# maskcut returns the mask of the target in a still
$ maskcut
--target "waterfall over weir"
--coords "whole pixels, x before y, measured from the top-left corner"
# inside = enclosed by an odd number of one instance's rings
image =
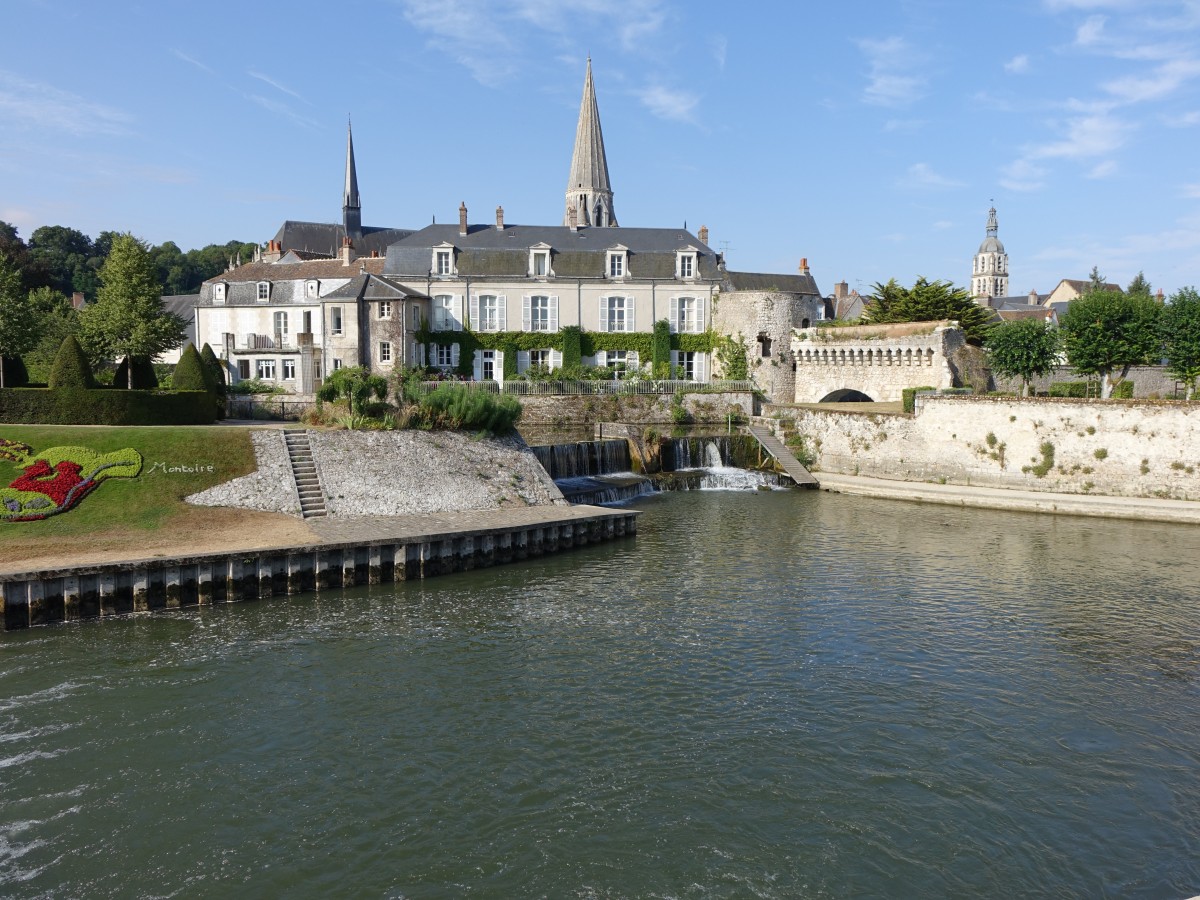
[[[663,473],[648,477],[633,472],[628,443],[624,440],[585,441],[530,447],[567,499],[574,504],[604,504],[621,503],[658,491],[718,490],[725,491],[748,491],[766,489],[781,489],[785,484],[778,475],[731,466],[732,442],[728,436],[674,438],[665,441],[662,449]]]

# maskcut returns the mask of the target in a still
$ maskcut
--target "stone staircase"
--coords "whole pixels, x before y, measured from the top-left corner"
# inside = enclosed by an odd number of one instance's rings
[[[284,437],[301,507],[302,516],[306,518],[325,517],[327,513],[323,489],[320,482],[307,431],[302,430],[284,430]]]
[[[758,426],[751,425],[747,427],[748,433],[754,437],[767,453],[771,455],[785,472],[793,479],[797,487],[813,489],[820,487],[818,481],[795,457],[788,449],[769,429]]]

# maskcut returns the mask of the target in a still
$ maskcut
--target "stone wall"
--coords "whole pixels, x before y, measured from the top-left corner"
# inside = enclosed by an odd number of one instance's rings
[[[1134,398],[1173,399],[1178,385],[1180,389],[1178,397],[1183,400],[1184,394],[1182,387],[1164,366],[1142,366],[1131,368],[1126,379],[1134,383]],[[1072,368],[1066,366],[1055,369],[1050,375],[1032,380],[1031,385],[1034,392],[1047,392],[1052,383],[1078,381],[1085,380],[1085,376],[1077,374]],[[1020,379],[1008,379],[994,378],[995,390],[1011,392],[1020,392],[1022,385]]]
[[[774,409],[768,419],[779,433],[793,432],[803,435],[821,470],[891,479],[977,485],[1039,491],[1200,500],[1200,405],[1149,401],[1094,401],[984,397],[919,397],[916,416],[872,414],[865,403],[863,413],[829,412],[812,409]]]
[[[904,388],[925,387],[948,388],[956,385],[956,373],[953,363],[954,354],[965,344],[962,332],[954,323],[941,322],[831,328],[811,328],[800,331],[791,342],[796,364],[794,400],[799,403],[819,402],[840,391],[857,391],[878,402],[900,401]]]
[[[585,426],[589,429],[599,422],[623,422],[640,425],[672,423],[672,395],[631,394],[626,395],[568,396],[536,396],[520,397],[523,411],[520,423],[522,429],[533,427],[547,427],[565,429]],[[747,392],[726,392],[722,393],[690,393],[682,395],[684,406],[696,422],[724,422],[731,409],[736,409],[744,416],[754,415],[754,394]]]
[[[726,291],[715,298],[711,325],[717,332],[746,341],[750,375],[768,397],[777,402],[790,402],[795,394],[795,358],[792,348],[793,331],[818,320],[823,313],[823,301],[816,296],[784,292]],[[768,339],[769,345],[758,342],[760,335]]]

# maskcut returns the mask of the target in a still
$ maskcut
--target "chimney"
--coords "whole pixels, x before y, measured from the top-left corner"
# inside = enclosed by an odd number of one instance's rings
[[[349,236],[345,236],[342,240],[341,253],[341,261],[343,266],[349,266],[356,257],[352,242]]]
[[[578,230],[577,209],[572,205],[568,205],[568,222],[570,230],[574,232]]]
[[[1164,304],[1165,302],[1163,289],[1161,287],[1157,290],[1155,298],[1159,304]]]
[[[468,235],[468,217],[467,208],[464,201],[460,204],[459,211],[459,234],[463,236]]]
[[[849,292],[848,283],[844,280],[834,285],[834,298],[839,301],[846,299]]]
[[[1035,289],[1031,289],[1028,298],[1028,303],[1031,305],[1038,305],[1039,301],[1038,293]]]
[[[282,255],[282,248],[281,243],[272,239],[268,243],[267,252],[262,255],[262,261],[268,263],[273,263],[278,262]]]
[[[697,235],[701,243],[707,246],[709,241],[709,230],[706,225],[702,225],[699,229]]]
[[[500,231],[504,230],[504,212],[502,206],[497,206],[496,211],[496,229]]]
[[[72,293],[71,304],[73,309],[78,310],[82,309],[86,304],[85,298],[83,293],[77,291]]]
[[[802,258],[799,265],[799,270],[800,274],[805,275],[810,274],[809,267],[807,262],[807,258]]]

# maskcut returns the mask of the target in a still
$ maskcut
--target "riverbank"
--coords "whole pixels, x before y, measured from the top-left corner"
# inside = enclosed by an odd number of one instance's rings
[[[912,501],[971,508],[1029,512],[1200,525],[1200,503],[1179,500],[1070,494],[962,485],[913,482],[832,473],[822,471],[815,473],[822,490],[843,494],[883,499]]]

